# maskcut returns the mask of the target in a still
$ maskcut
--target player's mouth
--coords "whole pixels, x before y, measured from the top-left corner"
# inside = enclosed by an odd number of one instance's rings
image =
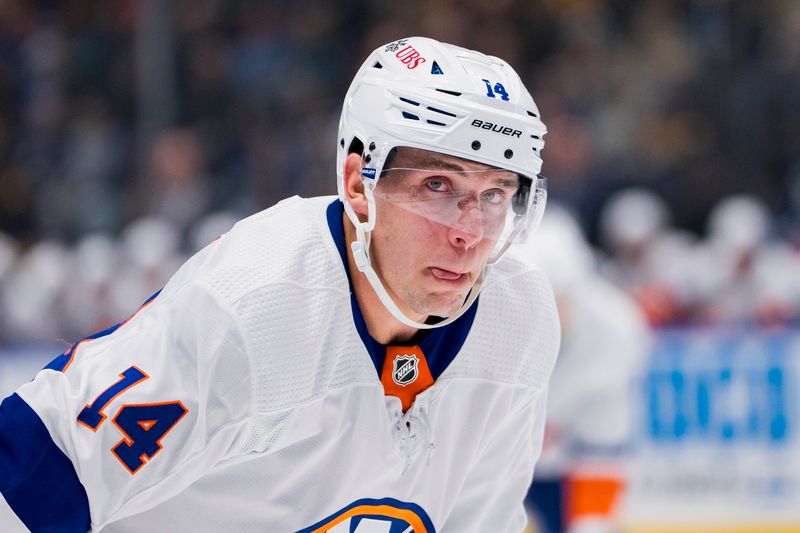
[[[430,271],[435,278],[442,281],[455,284],[462,284],[468,282],[470,278],[469,272],[456,272],[436,267],[430,267]]]

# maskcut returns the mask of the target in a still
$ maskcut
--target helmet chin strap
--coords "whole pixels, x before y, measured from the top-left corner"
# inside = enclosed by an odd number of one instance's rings
[[[372,266],[369,254],[372,228],[373,230],[375,222],[374,182],[365,183],[365,195],[368,201],[368,216],[366,222],[360,222],[346,201],[345,207],[354,223],[356,232],[356,240],[351,243],[351,249],[356,266],[365,276],[382,303],[395,319],[407,326],[417,329],[431,329],[444,326],[456,320],[470,307],[477,297],[483,284],[488,266],[482,269],[468,296],[457,312],[442,321],[435,324],[428,324],[413,320],[403,313],[388,293],[379,277]]]
[[[363,227],[356,227],[357,239],[351,244],[354,260],[359,271],[363,273],[382,303],[395,319],[408,326],[417,329],[431,329],[444,326],[456,320],[470,307],[477,297],[484,282],[486,271],[488,267],[484,267],[473,285],[467,298],[458,311],[446,319],[435,324],[428,324],[413,320],[404,314],[389,295],[371,264],[368,252],[370,236],[370,232],[365,231]]]

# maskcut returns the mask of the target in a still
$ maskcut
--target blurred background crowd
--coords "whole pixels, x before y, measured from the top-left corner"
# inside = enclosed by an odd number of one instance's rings
[[[779,328],[800,323],[800,2],[792,0],[492,0],[233,1],[211,0],[0,0],[0,342],[75,339],[124,319],[166,280],[186,257],[229,228],[235,220],[258,211],[291,194],[335,194],[335,137],[341,101],[356,69],[372,48],[399,37],[422,34],[502,57],[516,67],[536,99],[548,128],[543,173],[549,178],[550,196],[576,218],[601,273],[636,298],[652,325],[727,324]]]

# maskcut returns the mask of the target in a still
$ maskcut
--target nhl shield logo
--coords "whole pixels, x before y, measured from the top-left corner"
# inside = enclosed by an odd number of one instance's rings
[[[419,375],[418,368],[419,360],[416,355],[400,355],[394,358],[393,364],[392,379],[397,385],[406,386],[414,382]]]

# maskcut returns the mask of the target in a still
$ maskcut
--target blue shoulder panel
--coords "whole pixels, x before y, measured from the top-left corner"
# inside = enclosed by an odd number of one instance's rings
[[[0,406],[0,491],[10,507],[30,530],[38,532],[67,533],[75,532],[86,533],[90,528],[90,515],[87,495],[70,460],[53,441],[47,429],[33,409],[17,393],[5,398]]]
[[[65,368],[72,359],[75,351],[80,343],[87,340],[95,339],[109,335],[118,329],[123,323],[119,323],[99,332],[93,334],[72,345],[72,346],[63,353],[59,355],[44,367],[44,369],[51,369],[60,372],[64,371]]]
[[[80,344],[85,341],[97,339],[112,334],[134,316],[142,309],[153,301],[160,294],[161,289],[148,298],[138,309],[134,314],[125,321],[121,322],[101,331],[95,333],[84,338],[80,341],[74,344],[63,353],[59,355],[44,367],[44,369],[51,369],[62,373],[72,361],[74,357],[75,351]]]

